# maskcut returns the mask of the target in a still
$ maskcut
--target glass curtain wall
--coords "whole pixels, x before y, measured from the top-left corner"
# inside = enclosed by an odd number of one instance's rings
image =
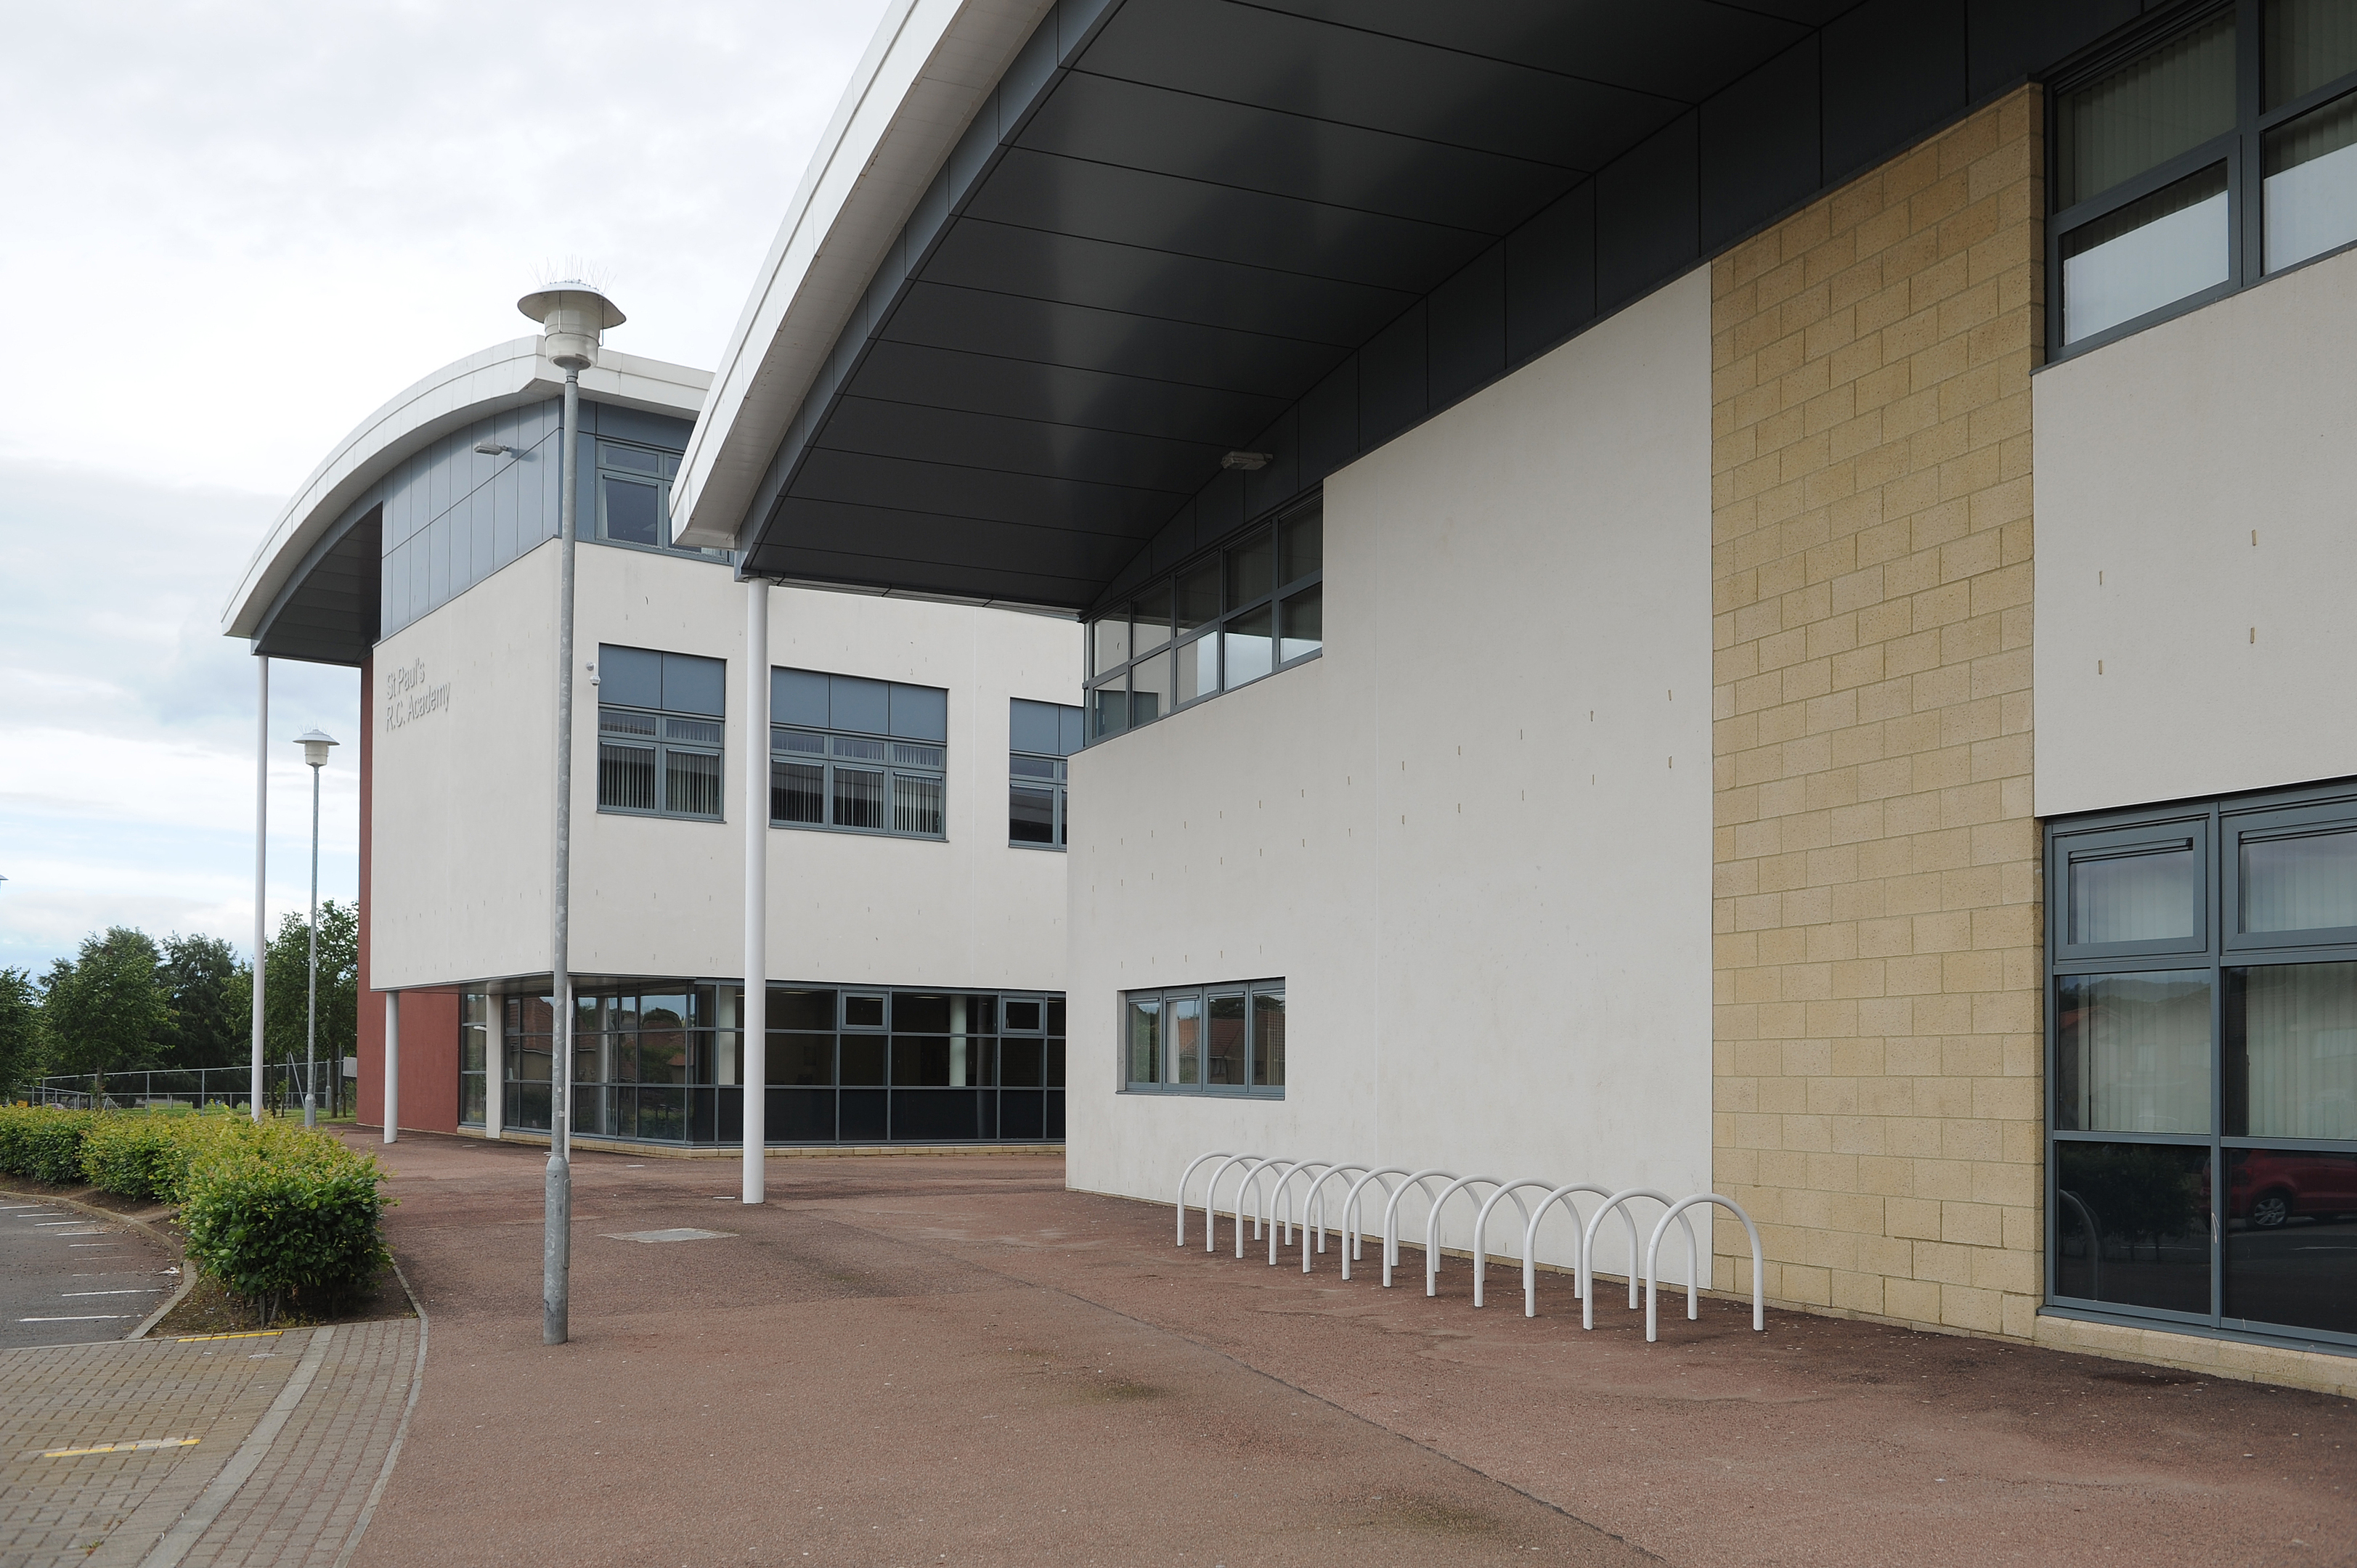
[[[2299,791],[2057,824],[2050,829],[2050,1294],[2058,1305],[2209,1326],[2223,1332],[2357,1347],[2357,789]]]
[[[1057,1141],[1063,1137],[1065,1074],[1064,999],[1054,993],[977,993],[778,985],[770,988],[766,1096],[770,1141],[780,1144]],[[742,1141],[740,986],[643,981],[632,986],[587,989],[576,996],[574,1106],[578,1135],[697,1144]],[[501,1027],[506,1125],[543,1133],[550,1127],[551,999],[543,996],[483,999]],[[482,1123],[480,1100],[468,1101],[462,1047],[462,1122]]]
[[[2059,301],[2057,348],[2097,341],[2357,242],[2357,8],[2344,0],[2244,0],[2216,8],[2129,60],[2053,96],[2051,258]]]

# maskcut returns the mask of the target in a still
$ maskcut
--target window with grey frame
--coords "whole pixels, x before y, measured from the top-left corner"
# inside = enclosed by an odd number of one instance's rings
[[[726,665],[721,660],[601,644],[593,674],[598,695],[597,801],[600,811],[720,821],[721,817]]]
[[[2057,822],[2048,828],[2050,1004],[2049,1302],[2066,1311],[2260,1338],[2357,1347],[2357,782]]]
[[[2060,353],[2104,342],[2357,242],[2357,8],[2344,0],[2240,0],[2207,9],[2124,61],[2108,57],[2080,79],[2053,84],[2050,232],[2053,349]]]
[[[1121,1002],[1120,1034],[1125,1089],[1128,1091],[1283,1098],[1286,1082],[1286,989],[1281,979],[1124,993]]]
[[[774,826],[809,828],[940,840],[945,836],[946,691],[938,688],[797,669],[772,669],[770,823]]]
[[[1091,620],[1088,628],[1090,675],[1087,740],[1091,745],[1316,657],[1322,651],[1322,500],[1315,498],[1239,532],[1221,547],[1150,583],[1118,607]]]
[[[727,560],[727,551],[678,546],[672,542],[669,502],[681,456],[672,451],[597,436],[594,440],[596,473],[594,536],[603,542],[662,550],[665,553],[714,560]]]
[[[1013,698],[1010,703],[1009,839],[1010,846],[1062,850],[1067,846],[1069,757],[1082,746],[1083,709],[1074,706]]]

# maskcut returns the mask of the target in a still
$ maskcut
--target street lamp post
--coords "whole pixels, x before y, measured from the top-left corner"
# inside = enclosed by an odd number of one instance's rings
[[[521,313],[544,326],[543,351],[565,374],[560,500],[554,827],[552,876],[552,999],[557,1013],[551,1078],[551,1152],[544,1176],[544,1345],[563,1345],[569,1337],[570,1101],[575,1015],[569,963],[569,850],[572,790],[576,553],[578,475],[578,383],[580,371],[595,364],[602,331],[623,323],[624,316],[601,292],[576,280],[566,280],[527,295],[517,302]]]
[[[317,1117],[315,1084],[316,1071],[317,949],[317,899],[320,786],[321,772],[337,741],[315,728],[296,738],[304,750],[306,763],[313,771],[313,794],[306,1066],[303,1091],[303,1112],[305,1128],[316,1127]]]

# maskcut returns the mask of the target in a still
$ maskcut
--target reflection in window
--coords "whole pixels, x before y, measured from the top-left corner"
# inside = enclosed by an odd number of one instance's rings
[[[2346,830],[2270,838],[2244,835],[2240,848],[2241,929],[2244,933],[2276,933],[2357,928],[2357,831]]]
[[[2228,1150],[2223,1282],[2224,1315],[2228,1318],[2357,1336],[2357,1154],[2291,1148]]]
[[[2222,162],[2136,201],[2130,202],[2066,233],[2061,240],[2064,340],[2073,343],[2228,281],[2232,274],[2227,166]]]
[[[938,839],[945,835],[946,693],[942,689],[779,667],[771,671],[770,816],[771,825],[821,827]]]
[[[2223,1034],[2226,1133],[2233,1136],[2357,1139],[2357,961],[2230,968],[2225,974]]]
[[[2268,133],[2264,143],[2265,253],[2266,269],[2274,272],[2357,241],[2357,95],[2351,95]]]
[[[1010,709],[1009,801],[1009,844],[1063,849],[1068,840],[1068,757],[1082,745],[1082,710],[1074,706],[1014,699]]]
[[[1125,1072],[1129,1089],[1187,1092],[1281,1095],[1286,1085],[1284,982],[1273,980],[1205,988],[1193,987],[1129,993],[1124,998],[1125,1026]]]
[[[2056,1145],[2058,1200],[2053,1227],[2055,1289],[2057,1295],[2207,1316],[2211,1309],[2210,1150],[2206,1146],[2072,1142]]]
[[[2206,1133],[2210,1131],[2210,984],[2206,969],[2061,977],[2057,983],[2056,1126],[2065,1131]]]
[[[597,654],[599,682],[597,780],[599,810],[716,820],[722,815],[722,756],[725,663],[719,660],[603,644]]]
[[[2184,847],[2113,855],[2090,854],[2072,857],[2069,863],[2069,924],[2067,942],[2074,947],[2194,938],[2200,922],[2198,868],[2190,843]]]
[[[1255,681],[1322,651],[1322,509],[1313,500],[1275,520],[1246,530],[1222,550],[1152,585],[1133,600],[1092,622],[1088,738],[1092,742],[1156,722],[1178,709]]]

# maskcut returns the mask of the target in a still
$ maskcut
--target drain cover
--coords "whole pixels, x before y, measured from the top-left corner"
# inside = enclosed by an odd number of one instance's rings
[[[606,1239],[647,1243],[689,1241],[728,1237],[736,1233],[684,1227],[608,1234]]]

